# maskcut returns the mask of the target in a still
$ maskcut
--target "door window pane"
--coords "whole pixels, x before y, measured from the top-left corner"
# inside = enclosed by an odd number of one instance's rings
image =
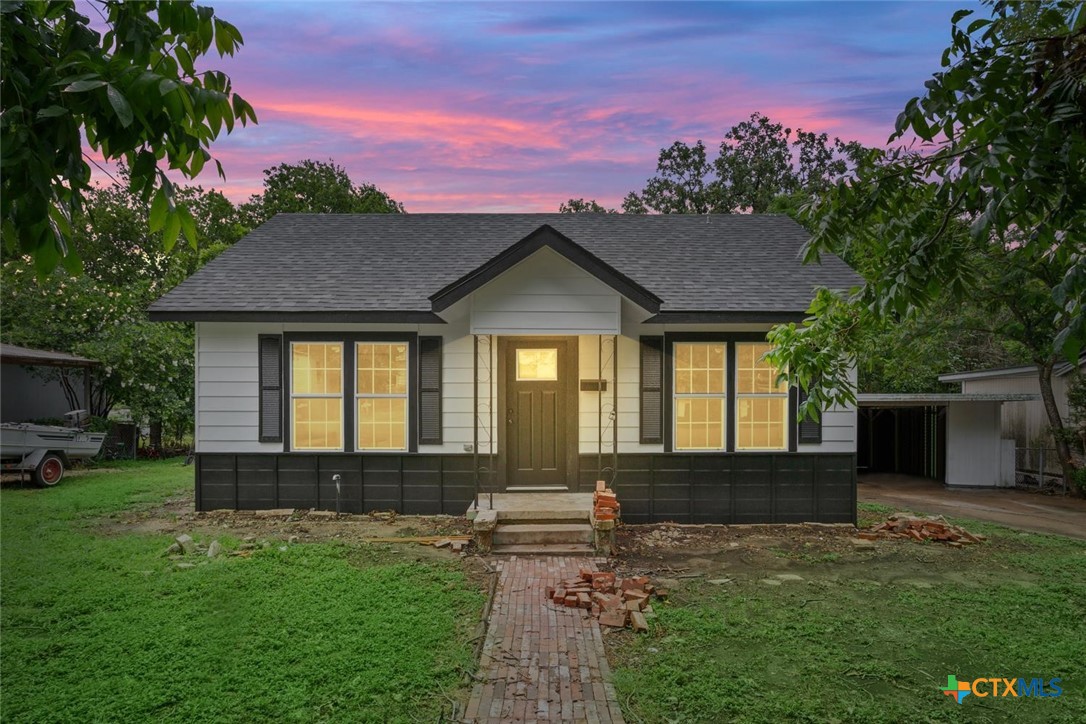
[[[558,349],[517,349],[517,373],[516,380],[521,381],[555,381],[558,377]]]

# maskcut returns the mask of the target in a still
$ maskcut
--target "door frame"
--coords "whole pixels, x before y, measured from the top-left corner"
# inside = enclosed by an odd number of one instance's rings
[[[519,342],[549,342],[565,344],[565,359],[561,361],[558,372],[561,392],[567,413],[564,424],[566,441],[566,479],[564,483],[571,493],[578,490],[579,462],[579,339],[574,335],[503,335],[497,337],[497,413],[496,420],[501,426],[497,448],[498,461],[497,470],[500,476],[499,488],[504,492],[509,486],[510,480],[509,465],[510,461],[506,445],[509,434],[506,415],[507,405],[507,361],[509,348]]]

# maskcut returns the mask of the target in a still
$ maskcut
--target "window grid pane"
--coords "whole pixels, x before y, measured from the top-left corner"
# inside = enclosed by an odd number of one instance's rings
[[[342,389],[343,382],[342,343],[316,342],[312,343],[291,343],[291,448],[295,450],[343,450],[343,431],[342,420],[343,412]]]
[[[358,450],[407,450],[407,418],[408,360],[407,343],[383,342],[356,343],[356,425]]]
[[[771,347],[767,343],[737,343],[736,356],[737,360],[736,379],[737,396],[736,417],[736,450],[783,450],[787,448],[787,411],[788,399],[786,382],[776,383],[778,371],[773,365],[760,359]]]
[[[673,347],[674,373],[674,449],[679,450],[723,450],[725,446],[724,435],[724,411],[726,396],[726,351],[724,342],[675,343]]]

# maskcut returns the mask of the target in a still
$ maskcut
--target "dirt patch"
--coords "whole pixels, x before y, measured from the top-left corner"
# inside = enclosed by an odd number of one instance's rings
[[[1009,577],[1024,585],[1033,585],[1038,576],[1026,572],[991,566],[991,559],[1014,549],[1013,543],[994,540],[967,548],[952,548],[938,543],[907,540],[866,541],[857,538],[858,529],[851,526],[789,525],[757,525],[745,526],[654,524],[622,526],[617,533],[619,553],[613,560],[613,569],[621,575],[650,575],[663,586],[680,588],[707,585],[731,586],[760,582],[771,586],[786,585],[800,581],[832,582],[850,580],[866,582],[873,586],[907,586],[922,588],[949,585],[977,586]]]
[[[200,538],[221,536],[239,539],[248,537],[273,541],[362,543],[369,538],[377,538],[471,534],[471,523],[463,516],[402,516],[389,511],[377,511],[367,515],[345,514],[338,517],[322,511],[297,510],[292,513],[268,517],[264,511],[223,511],[195,512],[192,493],[179,497],[167,499],[160,505],[151,508],[127,510],[99,522],[99,533],[107,535],[142,534],[176,536],[184,533]],[[442,549],[411,543],[380,543],[385,547],[396,546],[424,558],[433,556],[448,559],[453,556],[448,547]]]

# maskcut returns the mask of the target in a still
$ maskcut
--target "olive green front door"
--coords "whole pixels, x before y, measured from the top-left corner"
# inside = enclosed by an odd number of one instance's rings
[[[516,338],[507,340],[504,346],[504,387],[506,488],[567,487],[571,446],[570,432],[574,431],[577,414],[575,396],[570,394],[574,367],[571,357],[577,347],[565,339],[545,339]]]

